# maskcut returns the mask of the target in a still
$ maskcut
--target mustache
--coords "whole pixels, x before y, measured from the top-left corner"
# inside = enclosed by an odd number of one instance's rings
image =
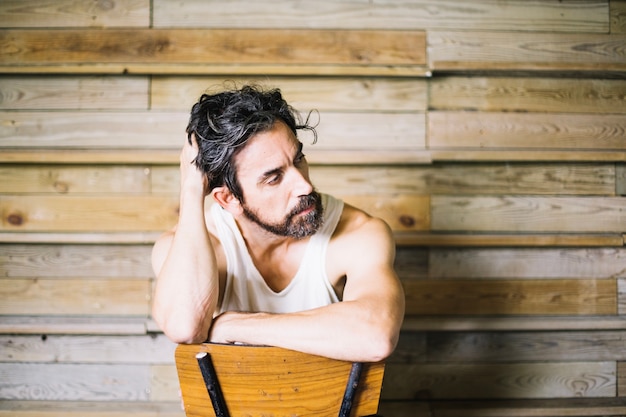
[[[293,217],[307,209],[314,204],[317,209],[321,201],[320,194],[314,191],[310,194],[305,196],[300,197],[298,205],[292,209],[291,213],[290,213],[289,217]]]

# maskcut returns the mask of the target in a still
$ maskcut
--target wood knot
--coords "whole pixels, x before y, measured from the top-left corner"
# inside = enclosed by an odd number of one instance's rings
[[[414,217],[413,216],[405,215],[401,215],[399,218],[400,223],[405,227],[409,228],[415,226],[416,222]]]
[[[22,214],[18,213],[12,213],[7,216],[7,221],[10,225],[17,226],[21,226],[24,222],[24,218]]]

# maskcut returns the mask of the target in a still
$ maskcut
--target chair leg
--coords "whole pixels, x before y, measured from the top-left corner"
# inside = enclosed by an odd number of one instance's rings
[[[352,408],[354,397],[356,393],[357,389],[363,366],[363,363],[356,362],[352,364],[347,385],[345,390],[344,395],[339,414],[339,417],[349,417]]]
[[[216,417],[229,417],[229,413],[227,409],[218,379],[209,354],[206,352],[199,352],[196,356],[200,369],[202,375],[210,398],[215,412]]]

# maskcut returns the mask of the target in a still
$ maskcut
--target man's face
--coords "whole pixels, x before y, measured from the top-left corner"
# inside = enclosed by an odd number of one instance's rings
[[[315,191],[309,179],[308,164],[302,151],[302,145],[287,126],[281,122],[276,122],[272,129],[255,135],[235,157],[237,177],[243,191],[244,199],[242,206],[245,217],[266,231],[276,235],[301,239],[314,233],[321,227],[323,210],[320,195]]]

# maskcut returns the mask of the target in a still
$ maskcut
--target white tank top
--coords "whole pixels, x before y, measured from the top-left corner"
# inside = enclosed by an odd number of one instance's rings
[[[322,203],[324,207],[324,222],[318,231],[310,238],[298,270],[288,286],[279,292],[273,291],[266,283],[254,264],[248,251],[244,240],[232,215],[217,204],[212,204],[211,213],[215,222],[218,237],[225,253],[227,264],[227,275],[224,295],[219,312],[229,311],[286,313],[307,310],[331,304],[339,300],[326,274],[326,252],[329,241],[337,225],[343,209],[343,201],[322,193]]]

